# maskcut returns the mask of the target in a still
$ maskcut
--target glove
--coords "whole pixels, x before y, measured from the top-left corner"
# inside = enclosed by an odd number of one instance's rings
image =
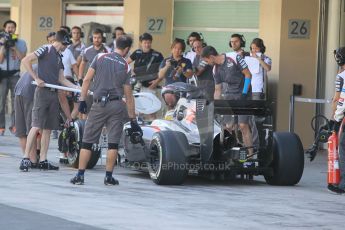
[[[65,129],[66,128],[69,128],[70,127],[72,122],[73,122],[73,119],[69,119],[67,118],[64,124]]]
[[[329,122],[329,126],[331,131],[334,131],[338,133],[339,131],[339,127],[340,129],[341,122],[338,122],[334,120],[330,120]]]
[[[136,118],[135,121],[133,118],[133,121],[132,119],[130,123],[131,127],[131,133],[137,132],[141,133],[141,135],[143,134],[142,130],[138,123],[137,122]]]
[[[78,81],[79,83],[80,88],[81,87],[83,83],[83,79],[79,79]]]
[[[85,114],[87,113],[87,105],[85,101],[80,101],[79,107],[78,110],[80,113]]]

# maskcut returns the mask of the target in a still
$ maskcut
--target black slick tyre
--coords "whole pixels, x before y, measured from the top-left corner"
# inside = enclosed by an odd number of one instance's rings
[[[150,146],[151,155],[148,164],[149,173],[151,178],[156,184],[161,185],[179,185],[183,183],[188,173],[187,168],[186,155],[189,146],[188,141],[186,137],[182,132],[170,131],[162,131],[154,134]]]
[[[71,131],[70,136],[69,151],[67,155],[68,162],[70,166],[74,168],[78,168],[79,164],[79,158],[82,142],[83,134],[85,126],[85,121],[83,120],[78,120],[74,122],[74,127]],[[92,148],[90,159],[87,166],[87,169],[92,169],[97,163],[101,153],[100,149],[98,149]]]
[[[273,160],[271,166],[273,170],[273,174],[266,174],[265,179],[268,184],[275,185],[293,185],[297,184],[300,180],[302,176],[304,168],[304,153],[303,146],[301,142],[299,137],[295,133],[285,132],[274,132],[273,135]]]

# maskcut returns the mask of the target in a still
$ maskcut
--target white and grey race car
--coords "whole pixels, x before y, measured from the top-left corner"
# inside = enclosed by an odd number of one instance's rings
[[[264,175],[267,183],[277,185],[293,185],[298,183],[302,175],[304,166],[304,151],[299,137],[295,133],[281,132],[274,132],[271,104],[266,101],[243,100],[217,100],[209,102],[203,98],[203,90],[193,85],[182,83],[174,83],[164,88],[164,92],[174,93],[179,99],[175,108],[165,119],[157,119],[151,122],[142,122],[143,136],[129,135],[130,125],[125,126],[124,143],[124,156],[128,164],[143,169],[147,169],[152,180],[157,184],[182,184],[189,173],[218,178],[226,178],[238,175],[253,177],[255,175]],[[235,119],[239,115],[252,115],[254,125],[251,127],[257,129],[258,139],[256,146],[244,146],[240,131],[235,122],[231,129],[223,127],[223,120]]]
[[[287,132],[274,132],[274,124],[271,105],[268,101],[260,100],[223,100],[207,101],[203,96],[203,90],[193,85],[182,83],[174,83],[163,88],[163,93],[172,93],[177,96],[178,101],[174,110],[169,112],[165,118],[148,122],[139,119],[143,134],[131,132],[129,123],[125,125],[122,143],[124,151],[119,162],[136,169],[147,171],[154,182],[161,185],[177,185],[183,183],[188,174],[198,175],[221,179],[232,178],[238,175],[252,177],[258,175],[263,175],[268,183],[274,185],[294,185],[298,183],[303,173],[304,165],[304,154],[303,147],[299,138],[296,134]],[[76,121],[72,130],[68,143],[58,145],[63,146],[70,164],[77,166],[78,162],[79,148],[84,125],[83,121]],[[232,122],[232,127],[224,126],[224,121],[228,122],[236,119],[237,115],[252,115],[252,130],[257,129],[257,140],[254,146],[244,146],[242,135],[236,122]],[[160,102],[150,95],[138,93],[136,97],[136,109],[144,113],[149,114],[160,108]],[[97,162],[100,155],[100,146],[96,144],[88,167],[92,168]]]

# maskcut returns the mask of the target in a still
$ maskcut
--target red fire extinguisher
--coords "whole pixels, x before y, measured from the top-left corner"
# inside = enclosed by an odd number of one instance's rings
[[[337,185],[339,184],[340,180],[339,160],[338,149],[338,138],[336,134],[336,132],[333,132],[331,136],[329,137],[328,142],[328,184]]]

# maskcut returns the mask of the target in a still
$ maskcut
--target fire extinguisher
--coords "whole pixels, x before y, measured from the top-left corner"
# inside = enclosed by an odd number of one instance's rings
[[[328,142],[328,184],[337,185],[339,184],[340,180],[339,160],[338,149],[338,138],[336,134],[337,133],[333,131],[332,135],[329,137]]]

